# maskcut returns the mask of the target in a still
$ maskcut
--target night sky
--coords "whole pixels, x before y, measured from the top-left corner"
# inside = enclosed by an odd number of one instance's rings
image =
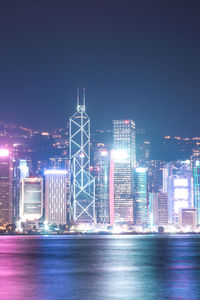
[[[49,129],[55,127],[63,127],[68,117],[76,111],[76,85],[86,87],[86,101],[87,111],[91,119],[93,129],[112,128],[112,120],[130,118],[136,121],[136,127],[145,128],[150,135],[159,134],[163,135],[200,136],[200,1],[168,0],[151,1],[133,0],[128,1],[106,0],[58,0],[1,1],[0,8],[0,99],[1,103],[0,120],[9,121],[37,128]]]

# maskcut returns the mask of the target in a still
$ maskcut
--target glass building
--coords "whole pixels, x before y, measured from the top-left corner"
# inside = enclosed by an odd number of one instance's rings
[[[100,145],[101,146],[97,146],[96,150],[94,152],[94,166],[92,167],[92,171],[91,171],[95,179],[95,197],[96,215],[96,219],[97,223],[105,223],[109,224],[110,220],[109,211],[109,180],[110,158],[110,151],[106,148],[104,146]]]
[[[113,216],[112,218],[114,223],[128,223],[133,224],[133,171],[136,164],[135,137],[135,122],[131,120],[113,120],[113,129],[114,145],[111,157],[111,169],[113,172],[113,181],[110,177],[110,190],[114,193],[112,198],[111,192],[110,200],[113,204]]]
[[[178,225],[179,213],[180,209],[193,207],[192,192],[192,177],[190,165],[190,161],[176,161],[169,163],[164,166],[163,173],[163,192],[168,194],[168,210],[169,224]]]
[[[158,193],[149,193],[149,200],[148,198],[149,203],[148,208],[149,206],[149,223],[151,226],[154,225],[167,225],[168,223],[168,198],[167,194],[161,193],[162,192]]]
[[[67,171],[65,170],[53,169],[49,170],[46,170],[45,173],[45,221],[50,224],[54,224],[58,225],[67,223],[67,215],[66,217],[67,209]]]
[[[146,168],[141,167],[137,167],[135,170],[134,179],[135,187],[134,206],[134,224],[139,226],[148,224],[148,213],[147,184],[147,172]]]
[[[20,180],[23,178],[29,177],[29,164],[28,160],[24,159],[13,159],[13,218],[15,222],[19,219],[19,215],[20,197]]]
[[[194,164],[193,165],[192,172],[193,170],[193,190],[194,202],[194,206],[196,209],[196,224],[199,225],[200,223],[200,160],[196,160]]]
[[[38,219],[43,215],[43,179],[41,178],[22,178],[20,182],[20,217],[21,221],[37,220]]]
[[[13,172],[12,159],[10,151],[7,149],[0,149],[0,224],[3,225],[12,223],[12,194],[13,176]]]

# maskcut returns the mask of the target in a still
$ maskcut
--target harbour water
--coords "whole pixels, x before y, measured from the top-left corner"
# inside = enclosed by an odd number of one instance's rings
[[[196,235],[169,236],[163,235],[134,236],[114,235],[110,236],[0,236],[0,300],[21,300],[25,299],[50,300],[75,299],[80,300],[85,299],[90,300],[106,299],[143,299],[200,299],[200,236]]]

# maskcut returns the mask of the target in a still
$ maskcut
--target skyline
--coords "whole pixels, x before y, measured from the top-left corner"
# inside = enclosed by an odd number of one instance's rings
[[[90,1],[68,3],[60,0],[58,5],[53,1],[36,2],[28,4],[24,1],[15,2],[11,0],[12,5],[3,2],[0,14],[1,24],[5,30],[0,32],[1,48],[1,66],[0,77],[1,83],[0,97],[4,104],[0,114],[0,119],[6,121],[21,122],[25,125],[40,128],[64,127],[66,121],[73,112],[76,106],[76,85],[86,87],[86,107],[91,119],[92,129],[112,128],[112,120],[119,119],[133,119],[136,123],[137,128],[145,128],[150,136],[163,135],[198,136],[199,84],[199,67],[198,55],[200,48],[198,33],[200,26],[198,14],[199,3],[195,0],[192,5],[185,1],[177,1],[173,3],[161,3],[157,0],[150,3],[143,1],[117,3],[113,1],[99,3]]]

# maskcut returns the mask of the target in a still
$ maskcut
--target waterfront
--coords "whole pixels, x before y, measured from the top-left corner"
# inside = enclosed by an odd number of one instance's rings
[[[59,299],[157,299],[200,299],[200,235],[166,236],[159,235],[137,236],[122,236],[115,235],[111,236],[0,236],[0,300],[20,299],[36,299],[40,300]]]

